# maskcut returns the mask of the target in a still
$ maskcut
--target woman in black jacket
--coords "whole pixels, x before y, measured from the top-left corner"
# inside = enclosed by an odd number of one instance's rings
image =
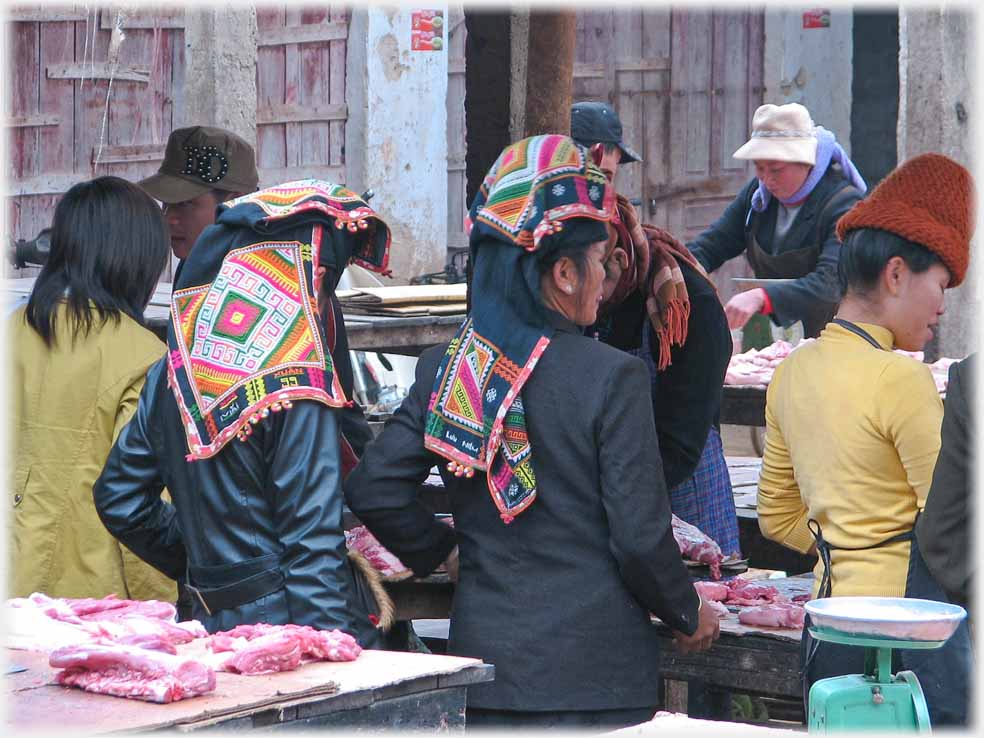
[[[586,150],[564,136],[537,136],[507,147],[490,171],[471,210],[472,314],[449,345],[422,354],[409,396],[346,482],[347,503],[389,550],[422,577],[460,549],[460,570],[451,619],[449,653],[480,658],[496,666],[496,681],[469,690],[469,725],[568,726],[620,726],[647,721],[658,701],[659,647],[650,612],[669,624],[684,649],[708,648],[718,632],[717,617],[700,605],[671,532],[669,503],[659,460],[646,368],[641,360],[584,336],[579,328],[595,321],[604,275],[603,261],[613,194],[603,174],[586,160]],[[435,464],[439,465],[454,513],[454,532],[437,522],[416,499],[417,488]]]
[[[807,109],[796,102],[779,106],[768,104],[760,106],[753,115],[751,139],[732,155],[739,160],[754,160],[756,175],[725,210],[721,217],[687,246],[707,272],[713,272],[725,262],[744,253],[757,279],[790,279],[792,281],[738,293],[724,306],[731,329],[742,328],[755,313],[769,314],[773,322],[785,327],[802,320],[805,337],[815,337],[834,314],[840,295],[836,271],[840,242],[835,233],[835,224],[866,192],[866,184],[832,133],[814,124]]]
[[[349,404],[339,369],[349,358],[335,359],[330,305],[337,277],[351,260],[378,271],[386,269],[390,243],[389,228],[355,193],[327,182],[308,180],[261,190],[223,205],[215,224],[205,229],[185,263],[172,296],[167,356],[151,368],[134,418],[122,431],[93,490],[96,508],[105,527],[138,556],[185,585],[192,596],[191,613],[211,633],[250,623],[293,624],[346,631],[365,647],[381,647],[383,634],[371,623],[361,577],[348,564],[342,525],[344,454],[340,444],[343,409]],[[174,504],[160,498],[166,485]]]

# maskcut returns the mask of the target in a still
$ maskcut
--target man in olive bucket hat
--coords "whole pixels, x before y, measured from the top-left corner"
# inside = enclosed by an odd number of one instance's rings
[[[177,259],[186,259],[201,232],[215,221],[217,207],[224,202],[255,191],[259,185],[254,149],[244,139],[225,129],[202,126],[194,126],[174,130],[168,138],[164,158],[157,173],[139,182],[138,186],[162,204],[170,234],[172,251]]]
[[[329,183],[308,179],[262,190],[221,205],[215,224],[204,230],[175,284],[171,300],[167,356],[151,368],[134,417],[119,436],[93,493],[103,525],[134,553],[186,586],[192,596],[192,615],[212,633],[248,623],[295,624],[345,631],[367,648],[384,645],[375,623],[393,618],[385,599],[348,562],[342,526],[342,483],[347,459],[339,440],[340,408],[353,406],[338,376],[348,358],[332,351],[332,336],[337,327],[330,300],[341,271],[352,261],[377,272],[386,272],[390,241],[389,227],[354,192]],[[171,493],[173,504],[160,499],[164,485]]]
[[[174,275],[174,283],[179,282],[184,264],[201,233],[215,222],[220,205],[257,190],[259,180],[254,149],[246,140],[226,129],[206,126],[192,126],[174,130],[168,137],[164,158],[157,173],[139,182],[138,186],[162,204],[170,235],[172,252],[180,261]],[[340,304],[331,291],[329,349],[336,360],[336,368],[346,397],[353,398],[354,375],[349,357],[349,347]],[[341,422],[346,474],[354,466],[372,435],[361,406],[354,405],[342,409]],[[188,618],[190,611],[188,596],[178,585],[178,607],[180,616]]]

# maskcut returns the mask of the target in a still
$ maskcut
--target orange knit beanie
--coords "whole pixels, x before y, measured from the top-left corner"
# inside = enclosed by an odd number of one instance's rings
[[[909,159],[893,171],[865,198],[856,203],[837,223],[837,235],[842,241],[850,230],[872,228],[891,232],[923,246],[938,256],[951,273],[950,288],[962,283],[968,269],[970,240],[974,231],[974,184],[970,173],[963,166],[942,154],[928,153]]]

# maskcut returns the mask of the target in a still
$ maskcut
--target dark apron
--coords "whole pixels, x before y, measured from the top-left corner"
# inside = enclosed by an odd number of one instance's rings
[[[815,270],[823,245],[823,235],[821,231],[827,212],[843,199],[845,193],[855,193],[854,187],[848,187],[832,195],[822,207],[818,217],[811,244],[779,254],[770,254],[763,249],[757,240],[756,233],[761,213],[751,210],[746,227],[746,257],[757,279],[798,279],[806,276]],[[836,312],[837,304],[817,301],[803,315],[797,316],[803,323],[805,337],[816,337]]]

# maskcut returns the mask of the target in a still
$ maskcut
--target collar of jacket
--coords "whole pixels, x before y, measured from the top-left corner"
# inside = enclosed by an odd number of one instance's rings
[[[565,316],[551,309],[546,308],[545,312],[549,325],[556,330],[574,334],[581,334],[585,331]]]

